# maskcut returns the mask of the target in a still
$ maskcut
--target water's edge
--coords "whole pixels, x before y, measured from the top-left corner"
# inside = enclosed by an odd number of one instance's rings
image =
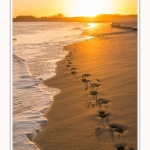
[[[30,68],[29,66],[31,62],[27,62],[22,59],[22,62],[25,66],[27,70],[29,78],[36,78],[37,83],[35,87],[35,88],[39,89],[36,91],[40,92],[44,92],[44,94],[48,95],[49,99],[48,101],[47,99],[45,103],[48,104],[40,110],[40,114],[37,114],[35,111],[35,116],[37,115],[41,116],[39,117],[39,121],[36,122],[36,124],[37,122],[34,133],[33,131],[26,133],[25,134],[25,135],[29,141],[29,143],[35,147],[35,149],[39,149],[35,143],[33,141],[34,139],[37,135],[42,129],[47,121],[47,118],[43,117],[46,110],[50,109],[51,107],[55,96],[61,92],[60,89],[55,88],[51,87],[47,87],[43,82],[44,81],[51,78],[56,75],[57,63],[58,61],[62,61],[67,55],[68,53],[69,52],[65,50],[65,46],[77,43],[82,41],[86,41],[87,39],[94,38],[94,35],[90,36],[91,35],[87,35],[86,34],[87,38],[83,39],[80,41],[75,41],[75,42],[64,45],[61,46],[61,51],[63,51],[63,57],[60,58],[53,62],[53,74],[51,74],[51,76],[46,79],[44,79],[41,77],[34,76],[32,72],[30,72]],[[24,118],[24,121],[26,121],[26,118]],[[85,31],[86,30],[82,31],[85,32]],[[88,30],[87,28],[86,31]],[[96,34],[95,36],[97,36]],[[34,116],[33,117],[34,119]]]

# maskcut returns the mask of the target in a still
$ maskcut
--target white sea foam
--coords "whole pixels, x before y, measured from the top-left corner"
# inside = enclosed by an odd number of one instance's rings
[[[53,100],[54,95],[60,92],[59,90],[52,87],[47,87],[43,85],[41,81],[49,78],[55,75],[56,62],[64,58],[67,52],[62,50],[64,45],[70,44],[79,41],[89,38],[82,35],[83,29],[88,25],[85,23],[75,23],[37,22],[18,23],[13,23],[13,85],[13,132],[13,150],[22,150],[27,149],[34,150],[38,149],[32,140],[41,129],[41,127],[47,120],[43,116],[44,111],[49,107]]]

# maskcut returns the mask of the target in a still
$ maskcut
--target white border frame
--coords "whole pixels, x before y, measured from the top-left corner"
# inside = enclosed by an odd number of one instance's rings
[[[148,37],[150,32],[149,11],[150,10],[149,5],[149,1],[144,1],[142,4],[142,1],[137,0],[138,2],[138,57],[138,111],[137,113],[138,117],[138,148],[141,149],[146,149],[149,145],[149,138],[147,138],[150,134],[149,125],[150,121],[149,116],[150,112],[149,103],[150,105],[149,99],[149,95],[150,91],[148,86],[150,85],[150,74],[149,67],[150,53],[149,44],[150,40]],[[1,90],[0,99],[0,103],[1,109],[0,107],[1,120],[0,127],[2,135],[0,137],[1,145],[2,149],[6,150],[12,148],[12,104],[11,100],[12,94],[12,81],[11,83],[12,75],[12,51],[9,50],[13,48],[11,47],[12,35],[12,2],[11,0],[9,1],[0,1],[0,5],[1,7],[0,11],[1,17],[1,30],[0,28],[1,36],[0,35],[1,47],[0,64],[1,72],[0,77],[1,81],[0,92]]]
[[[1,143],[1,149],[3,149],[7,150],[11,148],[11,127],[12,129],[11,122],[11,80],[12,76],[11,71],[11,1],[7,1],[0,1],[0,5],[1,7],[0,12],[1,16],[0,31],[1,50],[0,51],[0,67],[1,71],[0,76],[1,81],[0,88],[0,106],[1,106],[0,110],[1,118],[0,116],[1,121],[0,125],[1,133],[0,139]]]
[[[140,109],[139,114],[140,112],[139,119],[139,127],[138,129],[140,134],[139,137],[140,146],[141,150],[144,150],[149,149],[150,145],[149,134],[150,136],[150,129],[149,131],[150,125],[150,116],[149,118],[150,112],[150,100],[149,96],[150,90],[149,86],[150,84],[150,71],[149,67],[150,61],[150,40],[149,36],[150,32],[150,24],[149,17],[150,5],[149,1],[143,1],[141,0],[140,5],[140,12],[139,14],[140,18],[139,25],[140,23],[139,34],[139,43],[140,53],[139,70],[140,68],[139,74],[140,78],[139,76],[140,88],[139,87],[140,100]]]

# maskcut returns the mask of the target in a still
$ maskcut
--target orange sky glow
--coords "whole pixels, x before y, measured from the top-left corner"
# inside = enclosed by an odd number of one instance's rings
[[[137,0],[13,0],[12,3],[12,16],[15,17],[21,15],[32,15],[38,17],[54,15],[60,13],[64,14],[66,16],[94,16],[98,14],[137,14],[137,10],[138,10],[137,6],[138,2]]]

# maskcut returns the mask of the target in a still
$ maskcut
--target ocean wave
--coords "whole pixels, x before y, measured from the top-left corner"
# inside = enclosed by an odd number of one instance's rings
[[[78,27],[74,28],[71,30],[84,30],[82,28]]]
[[[77,41],[81,41],[87,39],[81,36],[82,31],[76,28],[76,31],[70,30],[80,25],[84,28],[85,23],[38,23],[14,23],[13,26],[14,35],[19,37],[18,41],[13,43],[13,105],[13,150],[26,149],[38,149],[32,141],[33,139],[41,129],[41,126],[46,122],[46,118],[42,117],[45,110],[50,107],[53,100],[53,96],[61,92],[57,88],[47,87],[42,83],[42,81],[52,77],[55,75],[56,62],[64,58],[67,53],[66,51],[63,51],[63,46],[67,44],[73,43]],[[34,28],[34,33],[32,32]]]
[[[14,54],[13,55],[13,60],[19,62],[25,62],[25,60]]]

